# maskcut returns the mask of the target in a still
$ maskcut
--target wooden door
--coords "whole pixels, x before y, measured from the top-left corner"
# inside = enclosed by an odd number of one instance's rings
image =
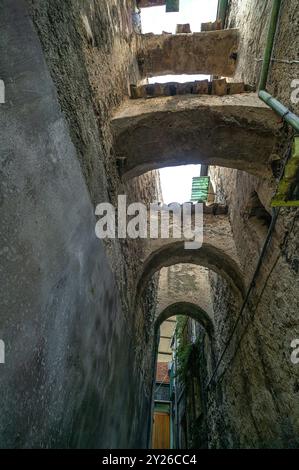
[[[169,413],[157,411],[154,414],[153,435],[152,449],[170,449],[170,418]]]

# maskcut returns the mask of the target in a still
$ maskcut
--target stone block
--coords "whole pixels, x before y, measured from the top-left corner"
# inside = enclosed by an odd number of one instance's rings
[[[154,94],[153,96],[157,97],[164,96],[165,94],[165,84],[158,83],[154,83]]]
[[[244,94],[237,99],[233,96],[198,95],[190,94],[148,99],[132,100],[126,100],[114,115],[111,121],[115,142],[115,151],[117,155],[127,157],[126,169],[124,173],[126,178],[133,177],[155,168],[172,165],[177,162],[183,164],[200,163],[204,165],[218,165],[242,170],[257,175],[267,175],[269,156],[272,151],[277,130],[277,117],[270,107],[266,106],[255,94]],[[206,129],[221,128],[221,132],[210,132]],[[156,138],[153,146],[153,134]],[[253,155],[252,151],[252,147],[256,148]],[[259,132],[262,126],[264,132]]]
[[[222,27],[222,21],[220,20],[216,20],[215,22],[211,22],[201,23],[201,30],[202,32],[207,31],[212,31],[224,29]]]
[[[208,94],[209,92],[209,81],[207,80],[202,80],[200,81],[196,81],[193,83],[192,92],[194,94]]]
[[[239,33],[237,29],[224,30],[182,34],[165,34],[155,35],[150,33],[141,35],[141,43],[140,48],[137,54],[137,58],[141,76],[144,77],[175,74],[201,74],[228,77],[233,77],[235,72],[236,64],[235,55],[238,49],[239,37]]]
[[[257,89],[255,85],[246,84],[244,85],[245,91],[246,92],[256,92]]]
[[[154,84],[148,84],[144,86],[146,91],[146,96],[149,97],[154,97],[155,89]]]
[[[177,94],[177,87],[178,83],[176,82],[168,82],[164,84],[164,91],[166,96],[173,96]]]

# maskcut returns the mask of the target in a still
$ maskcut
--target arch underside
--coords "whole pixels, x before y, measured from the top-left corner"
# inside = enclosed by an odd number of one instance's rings
[[[204,328],[206,330],[210,337],[213,336],[214,328],[213,323],[211,319],[207,313],[197,305],[189,302],[177,302],[170,305],[163,310],[155,320],[155,331],[157,332],[159,327],[164,321],[173,316],[178,315],[183,315],[188,316],[199,322]]]

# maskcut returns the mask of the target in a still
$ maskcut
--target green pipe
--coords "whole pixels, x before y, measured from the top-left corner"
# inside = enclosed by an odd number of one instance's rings
[[[281,0],[273,0],[273,4],[271,14],[269,27],[263,61],[259,85],[259,90],[265,90],[267,81],[268,73],[270,65],[275,36],[277,25],[280,9],[281,4]]]
[[[299,117],[293,113],[281,103],[271,95],[267,92],[263,90],[259,90],[259,98],[261,99],[268,105],[280,116],[298,133],[299,133]]]

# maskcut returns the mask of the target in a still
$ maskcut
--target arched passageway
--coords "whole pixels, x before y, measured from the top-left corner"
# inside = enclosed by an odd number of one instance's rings
[[[245,290],[242,273],[236,261],[220,249],[212,245],[204,243],[200,249],[194,250],[186,250],[182,241],[168,240],[168,243],[164,243],[163,246],[152,252],[148,257],[143,264],[142,274],[139,280],[137,290],[137,296],[140,296],[146,284],[153,274],[163,267],[181,263],[186,263],[197,264],[208,268],[216,272],[225,278],[233,288],[243,295]]]
[[[115,149],[116,155],[121,161],[121,171],[125,178],[137,176],[147,171],[167,166],[201,163],[207,165],[215,165],[243,170],[256,175],[265,176],[270,173],[270,164],[271,154],[275,141],[274,135],[278,125],[274,112],[258,99],[255,93],[222,97],[199,95],[187,95],[126,101],[118,110],[111,121],[115,139]]]

